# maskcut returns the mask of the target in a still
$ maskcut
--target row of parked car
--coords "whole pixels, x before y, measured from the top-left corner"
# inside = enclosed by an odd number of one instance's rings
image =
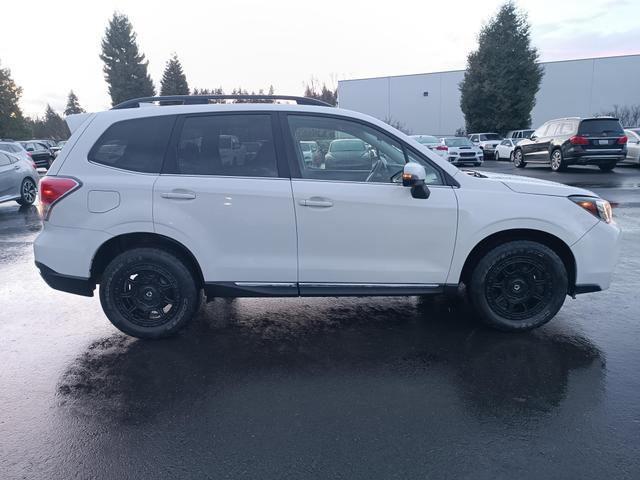
[[[33,160],[38,168],[43,168],[48,169],[51,164],[67,141],[58,141],[51,139],[36,139],[20,141],[16,141],[11,139],[0,139],[0,151],[2,151],[16,155],[28,160]]]
[[[569,117],[547,121],[537,129],[512,130],[503,139],[499,134],[491,132],[470,134],[466,137],[445,137],[439,138],[429,135],[414,135],[417,140],[443,156],[451,163],[457,165],[471,164],[475,166],[481,165],[484,159],[511,160],[517,168],[524,168],[528,163],[537,164],[548,164],[553,171],[561,171],[569,165],[596,165],[603,171],[610,171],[618,164],[624,162],[640,165],[640,128],[623,128],[617,118],[609,117],[595,117],[589,118]]]

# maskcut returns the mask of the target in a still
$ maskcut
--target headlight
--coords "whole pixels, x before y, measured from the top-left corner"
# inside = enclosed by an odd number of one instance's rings
[[[612,208],[609,202],[600,198],[584,196],[570,196],[569,199],[585,210],[607,223],[613,222],[613,217]]]

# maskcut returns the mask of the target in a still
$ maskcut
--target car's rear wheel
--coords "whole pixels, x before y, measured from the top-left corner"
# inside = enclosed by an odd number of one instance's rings
[[[524,160],[524,156],[522,151],[521,149],[517,149],[513,154],[513,161],[514,165],[518,168],[524,168],[526,165],[526,161]]]
[[[184,262],[168,252],[154,248],[136,248],[120,254],[111,261],[103,273],[100,286],[100,299],[104,312],[116,328],[129,335],[141,338],[158,338],[172,335],[185,326],[197,312],[201,300],[194,276]]]
[[[562,171],[566,169],[566,164],[563,158],[562,152],[558,147],[551,152],[550,159],[551,169],[554,171]]]
[[[617,162],[613,161],[615,162],[611,162],[604,164],[602,164],[598,165],[601,171],[605,172],[609,172],[613,170],[616,166]]]
[[[497,162],[498,161],[500,160],[500,156],[498,151],[497,148],[494,154],[494,158]]]
[[[18,205],[25,206],[32,205],[35,201],[37,197],[37,187],[34,181],[30,178],[25,178],[21,184],[20,193],[20,197],[17,201]]]
[[[547,246],[531,241],[514,241],[497,246],[486,254],[478,263],[472,273],[470,284],[470,299],[486,324],[498,329],[508,331],[520,331],[532,329],[543,325],[553,318],[563,304],[568,290],[568,276],[564,264],[557,254]]]

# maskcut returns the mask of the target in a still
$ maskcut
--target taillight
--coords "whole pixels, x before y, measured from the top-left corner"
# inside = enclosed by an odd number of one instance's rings
[[[578,135],[574,135],[576,136],[572,136],[569,140],[572,145],[588,145],[589,141],[586,137]]]
[[[627,144],[628,140],[628,137],[626,136],[622,136],[618,138],[617,143],[622,145]]]
[[[63,198],[81,186],[81,183],[77,180],[67,177],[52,177],[46,176],[40,180],[40,203],[42,218],[47,221],[52,207]]]
[[[436,148],[436,150],[443,151],[448,151],[448,146],[444,145],[438,145]]]

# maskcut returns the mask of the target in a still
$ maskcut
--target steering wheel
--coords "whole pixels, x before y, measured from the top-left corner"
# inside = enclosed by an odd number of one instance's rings
[[[387,161],[381,156],[377,156],[377,160],[374,164],[372,168],[365,181],[366,182],[372,182],[374,178],[378,175],[382,175],[383,168],[386,171],[388,168]]]

